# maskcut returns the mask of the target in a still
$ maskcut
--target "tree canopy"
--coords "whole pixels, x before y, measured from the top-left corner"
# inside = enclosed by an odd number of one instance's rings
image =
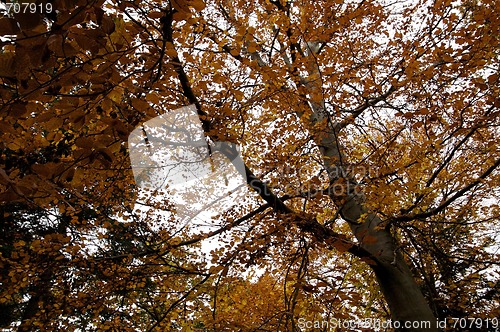
[[[437,330],[436,321],[448,319],[448,328],[458,328],[453,319],[474,318],[472,327],[487,331],[499,326],[499,200],[500,4],[497,0],[343,1],[317,0],[146,0],[34,0],[35,5],[2,3],[0,23],[0,327],[21,331],[326,331],[338,322],[401,321],[401,330]],[[170,195],[146,192],[134,180],[127,141],[130,133],[145,122],[187,105],[193,105],[207,141],[239,144],[247,183],[217,213],[200,215],[201,227],[183,227]],[[403,325],[420,321],[432,321],[432,328]]]

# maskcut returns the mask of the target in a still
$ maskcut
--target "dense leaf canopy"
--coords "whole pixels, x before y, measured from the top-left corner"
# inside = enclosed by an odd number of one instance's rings
[[[462,0],[458,1],[202,0],[58,0],[36,2],[36,8],[1,4],[0,31],[0,327],[23,331],[285,331],[316,330],[303,322],[407,317],[393,295],[403,289],[422,294],[431,315],[440,319],[466,317],[492,319],[499,316],[499,187],[500,3],[495,0]],[[208,140],[236,143],[240,146],[249,184],[233,195],[230,204],[212,214],[200,214],[197,226],[182,227],[169,195],[152,195],[135,184],[129,157],[128,135],[144,122],[188,104],[195,107]],[[393,285],[390,279],[399,272],[414,286]]]

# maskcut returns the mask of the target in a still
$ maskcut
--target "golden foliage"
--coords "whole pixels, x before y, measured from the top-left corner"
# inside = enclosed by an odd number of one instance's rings
[[[369,223],[374,214],[382,221],[374,229],[387,231],[397,242],[397,251],[404,255],[437,317],[498,317],[498,255],[493,251],[498,240],[499,90],[500,9],[498,1],[424,1],[389,4],[384,1],[228,1],[224,0],[120,1],[54,1],[52,10],[23,15],[4,11],[0,20],[0,217],[0,326],[21,331],[115,330],[120,331],[213,331],[296,330],[299,320],[386,318],[390,316],[369,267],[378,262],[360,250],[380,244],[377,236],[352,232],[342,211],[350,191],[358,191],[366,210],[356,222]],[[129,133],[143,122],[178,107],[195,103],[208,136],[241,144],[245,163],[290,210],[285,211],[264,203],[253,190],[242,190],[233,207],[205,222],[211,227],[193,232],[180,228],[168,197],[145,200],[150,209],[139,206],[143,194],[134,184],[126,144]],[[204,246],[211,239],[219,244],[208,253]]]

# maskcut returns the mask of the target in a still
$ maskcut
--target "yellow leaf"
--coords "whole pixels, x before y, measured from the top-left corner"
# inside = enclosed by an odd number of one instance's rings
[[[238,90],[235,90],[234,92],[234,96],[236,100],[241,101],[242,101],[244,97],[244,93]]]
[[[108,98],[112,100],[112,101],[116,103],[120,103],[122,99],[123,95],[123,93],[122,89],[118,87],[118,88],[113,89],[108,95]]]
[[[150,94],[146,95],[146,100],[154,104],[159,104],[160,101],[158,96],[157,94],[153,92],[154,93],[148,93]]]
[[[248,49],[247,47],[248,52],[253,53],[257,51],[257,46],[255,42],[251,42],[248,47]]]
[[[191,1],[190,5],[197,11],[199,11],[203,10],[206,6],[206,5],[203,0],[193,0],[195,1]]]
[[[135,109],[143,111],[149,108],[150,107],[148,103],[145,101],[140,99],[134,98],[131,103],[132,103],[132,105]]]
[[[170,2],[173,8],[180,12],[187,12],[189,11],[188,2],[185,0],[171,0]]]
[[[177,51],[173,48],[167,48],[165,52],[165,54],[173,58],[178,56],[178,55]]]

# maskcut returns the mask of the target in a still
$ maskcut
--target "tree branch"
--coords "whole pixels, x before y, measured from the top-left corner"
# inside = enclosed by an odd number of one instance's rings
[[[424,219],[435,215],[443,211],[447,207],[474,187],[479,184],[491,174],[500,164],[500,159],[499,159],[490,167],[478,178],[472,182],[468,185],[459,190],[451,197],[447,200],[443,202],[437,207],[426,212],[413,214],[408,215],[408,214],[397,217],[391,219],[390,222],[401,222],[410,221],[418,219]]]
[[[346,238],[346,236],[335,232],[331,229],[320,223],[314,218],[296,212],[291,209],[277,196],[273,192],[268,185],[257,177],[246,164],[244,164],[247,183],[267,204],[255,211],[260,211],[268,207],[270,207],[279,214],[285,215],[303,231],[311,234],[317,239],[341,251],[347,251],[361,258],[366,259],[368,263],[374,264],[375,260],[368,252],[356,244]],[[208,118],[207,113],[203,111],[200,103],[190,85],[188,77],[178,56],[173,57],[173,64],[179,78],[184,95],[190,103],[195,105],[206,134],[210,135],[211,123]],[[171,10],[166,12],[166,16],[163,20],[164,24],[163,29],[165,38],[167,42],[173,43],[172,30],[173,15],[174,11]],[[234,153],[231,151],[221,151],[224,153]],[[192,241],[196,242],[200,240],[195,238]],[[223,232],[226,229],[222,228],[219,232]],[[217,140],[216,136],[211,138]],[[183,243],[188,245],[188,242]]]

